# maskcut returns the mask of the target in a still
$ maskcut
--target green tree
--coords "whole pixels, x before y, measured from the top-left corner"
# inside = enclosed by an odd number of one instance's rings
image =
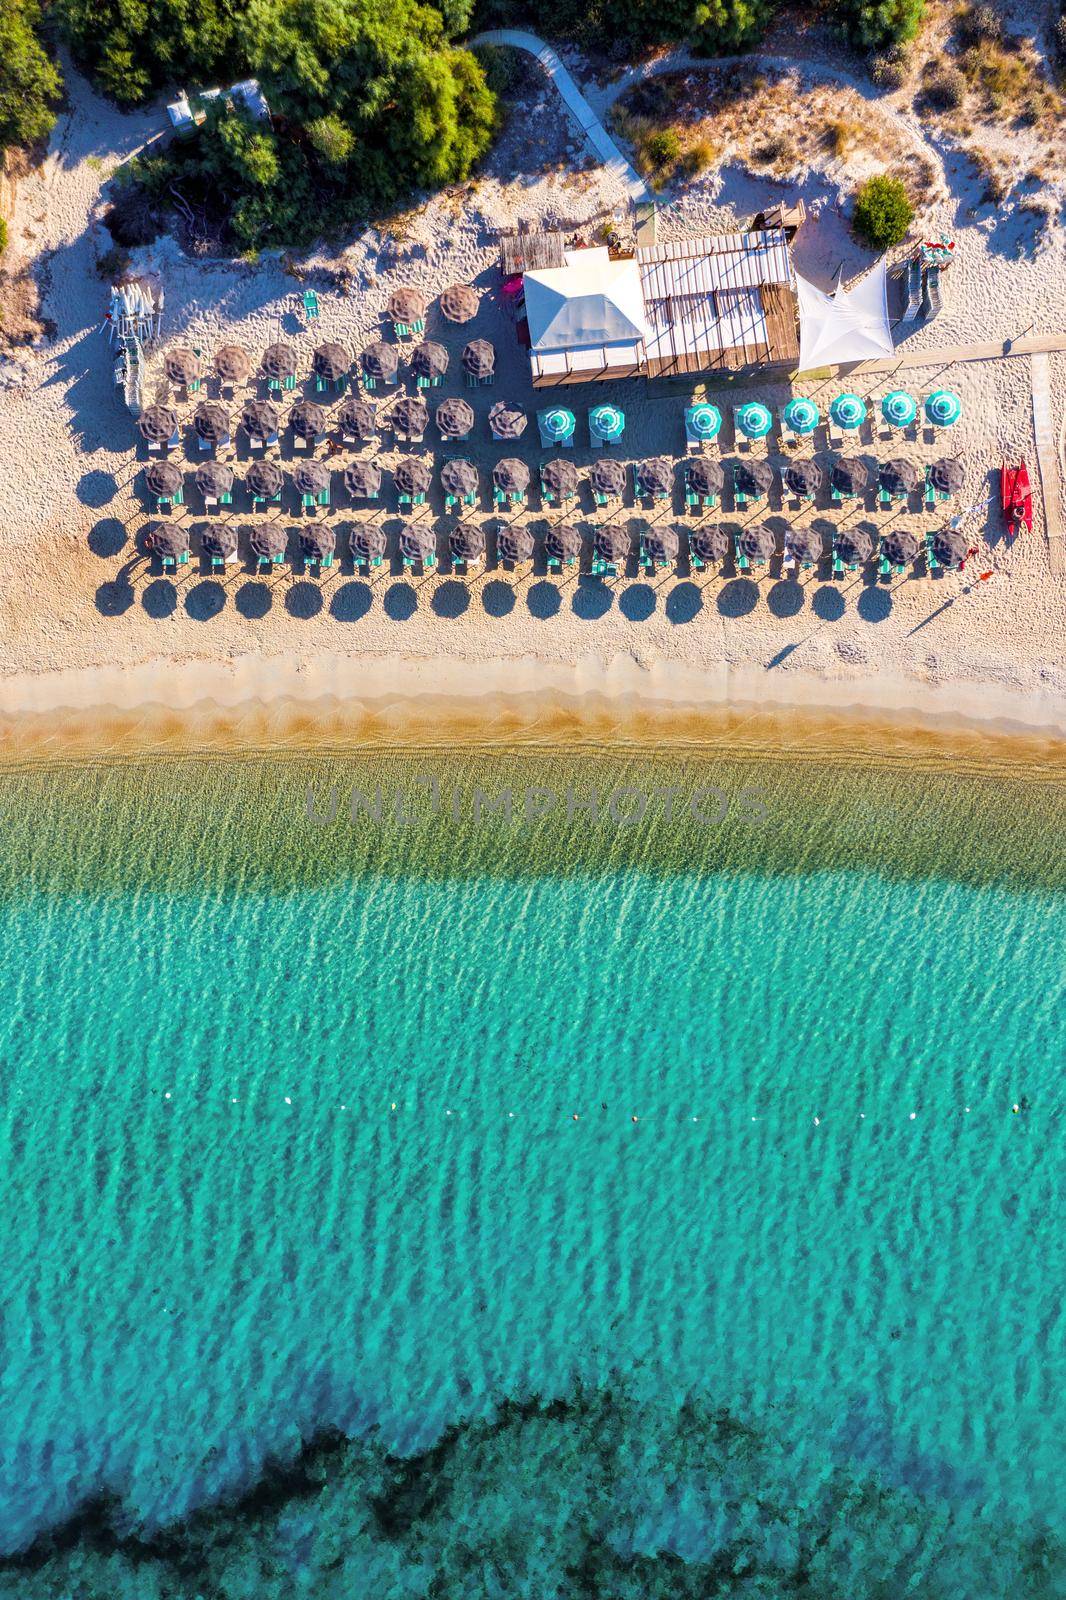
[[[832,11],[843,26],[850,40],[866,50],[875,52],[897,43],[904,43],[917,36],[924,14],[924,0],[837,0]]]
[[[913,219],[913,209],[905,187],[901,181],[882,174],[872,178],[862,185],[856,197],[853,224],[856,234],[874,248],[883,250],[899,243],[905,238]]]
[[[35,31],[40,21],[40,12],[34,0],[0,0],[0,149],[13,145],[31,145],[46,137],[54,123],[53,105],[62,90],[59,73],[44,51]]]

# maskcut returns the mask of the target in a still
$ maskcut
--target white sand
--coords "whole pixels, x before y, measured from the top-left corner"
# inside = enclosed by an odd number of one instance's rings
[[[0,602],[0,710],[139,701],[189,705],[205,698],[342,695],[395,683],[398,695],[438,683],[477,694],[584,691],[695,704],[766,699],[966,716],[1059,730],[1066,719],[1066,587],[1050,575],[1043,518],[1010,549],[999,538],[998,515],[977,514],[967,527],[980,551],[965,574],[876,585],[859,573],[834,586],[804,573],[799,591],[772,571],[757,581],[701,574],[599,583],[502,572],[411,579],[383,568],[370,582],[339,569],[315,584],[290,567],[265,582],[231,567],[219,592],[194,561],[173,587],[153,573],[136,545],[147,523],[134,426],[113,392],[107,343],[97,330],[108,290],[92,270],[96,253],[111,243],[99,220],[106,175],[161,127],[160,110],[123,117],[70,74],[70,101],[44,170],[21,185],[13,244],[35,259],[54,339],[17,359],[25,381],[0,398],[0,531],[6,563]],[[620,209],[621,190],[601,169],[567,177],[577,149],[546,89],[495,153],[488,178],[416,211],[398,243],[372,231],[337,258],[316,257],[310,265],[352,272],[354,291],[344,298],[317,281],[323,315],[311,334],[295,316],[301,289],[278,263],[191,263],[167,240],[140,254],[138,265],[161,273],[167,289],[165,336],[211,347],[234,338],[256,355],[281,331],[307,352],[321,338],[337,337],[355,352],[377,333],[389,291],[409,282],[435,294],[449,282],[475,282],[486,292],[477,322],[464,330],[430,323],[456,355],[472,332],[495,340],[499,361],[497,386],[473,393],[478,422],[470,449],[485,471],[501,453],[541,457],[528,431],[520,453],[490,444],[484,415],[501,394],[535,407],[526,362],[498,300],[493,227],[519,217],[577,226]],[[1039,252],[1019,259],[987,219],[972,221],[948,160],[949,194],[928,221],[955,233],[959,247],[938,321],[908,338],[907,349],[1066,329],[1066,237],[1053,227]],[[1033,454],[1029,361],[1023,357],[955,366],[947,377],[966,407],[950,449],[968,462],[967,502],[985,498],[1004,453]],[[616,388],[629,421],[622,456],[681,455],[683,393],[655,399],[640,382]],[[662,217],[664,230],[697,232],[782,194],[733,170]],[[809,174],[804,193],[827,201],[799,242],[802,268],[835,261],[844,235],[829,177]],[[577,466],[588,463],[584,408],[610,390],[567,391],[578,418]],[[1066,356],[1051,357],[1056,432],[1066,413]],[[766,380],[729,396],[780,402],[788,391]],[[868,377],[855,387],[874,399],[892,385]],[[839,382],[800,385],[826,404]],[[939,375],[910,371],[906,384],[918,393]],[[906,448],[922,465],[940,451],[918,442]],[[867,436],[861,451],[872,462],[888,448]],[[776,501],[769,512],[780,528],[789,515]]]

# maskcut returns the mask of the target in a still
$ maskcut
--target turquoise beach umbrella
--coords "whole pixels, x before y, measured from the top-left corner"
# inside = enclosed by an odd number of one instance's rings
[[[736,424],[740,431],[749,439],[759,439],[765,437],[771,430],[773,421],[772,414],[766,406],[759,402],[750,402],[739,408],[736,414]]]
[[[593,408],[589,415],[590,430],[595,437],[605,441],[612,441],[621,438],[625,425],[625,413],[614,405],[602,404]]]
[[[882,415],[887,423],[894,427],[906,427],[913,423],[917,414],[917,405],[913,397],[905,391],[893,391],[883,398],[881,404]]]
[[[565,408],[556,407],[538,414],[538,421],[544,433],[554,441],[559,442],[572,436],[576,426],[574,414]]]
[[[795,433],[802,435],[809,435],[817,428],[821,419],[819,410],[811,399],[797,396],[789,400],[785,406],[783,415],[786,425]]]
[[[846,393],[836,397],[831,404],[830,412],[833,419],[842,430],[851,431],[858,429],[866,419],[867,409],[864,401],[854,394]]]
[[[687,429],[699,439],[709,441],[717,437],[722,424],[721,412],[713,405],[706,403],[687,408],[685,414]]]
[[[928,420],[937,427],[948,427],[958,421],[962,413],[961,399],[952,391],[940,390],[932,394],[926,399],[925,408]]]

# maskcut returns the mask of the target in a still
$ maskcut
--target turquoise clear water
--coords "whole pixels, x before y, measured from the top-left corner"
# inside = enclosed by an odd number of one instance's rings
[[[195,771],[171,777],[176,813],[134,771],[3,784],[8,820],[33,814],[36,846],[8,827],[0,1007],[0,1262],[4,1280],[0,1413],[0,1596],[733,1595],[1044,1597],[1063,1593],[1062,960],[1066,929],[1054,834],[1036,830],[1033,868],[907,875],[907,830],[882,866],[833,865],[835,832],[854,836],[854,809],[835,802],[813,827],[823,861],[770,872],[777,830],[795,840],[795,812],[686,872],[650,839],[611,865],[557,831],[566,869],[420,871],[420,833],[382,827],[353,866],[335,829],[332,870],[292,876],[302,838],[309,856],[322,845],[304,818],[268,826],[258,865],[215,871],[200,828],[175,825],[201,787]],[[978,796],[948,775],[968,840],[982,808],[1032,806],[1021,795]],[[223,831],[264,813],[279,805],[260,768]],[[84,823],[96,797],[112,831]]]

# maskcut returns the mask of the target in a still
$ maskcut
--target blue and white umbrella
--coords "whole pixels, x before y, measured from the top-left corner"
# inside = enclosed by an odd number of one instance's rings
[[[736,424],[741,433],[749,439],[761,439],[769,433],[773,424],[772,414],[766,406],[759,402],[750,402],[739,408],[736,414]]]
[[[867,416],[867,409],[863,400],[854,394],[846,393],[836,397],[831,404],[830,413],[835,423],[844,431],[854,431],[861,427]]]
[[[891,427],[904,428],[913,423],[917,415],[917,405],[913,397],[905,391],[893,391],[883,398],[881,404],[882,416]]]
[[[808,435],[814,432],[821,420],[818,408],[810,398],[797,396],[790,399],[785,406],[783,416],[786,424],[795,434]]]
[[[706,403],[687,408],[685,415],[687,428],[699,439],[709,441],[717,437],[722,424],[721,412],[713,405]]]
[[[963,413],[960,398],[951,390],[938,390],[926,399],[925,408],[928,420],[936,427],[948,427],[957,422]]]
[[[556,443],[569,438],[573,435],[576,425],[574,414],[565,408],[555,407],[538,414],[538,421],[543,433]]]
[[[589,428],[594,437],[604,441],[615,441],[621,438],[625,425],[625,414],[621,409],[613,405],[601,404],[592,409],[589,414]]]

